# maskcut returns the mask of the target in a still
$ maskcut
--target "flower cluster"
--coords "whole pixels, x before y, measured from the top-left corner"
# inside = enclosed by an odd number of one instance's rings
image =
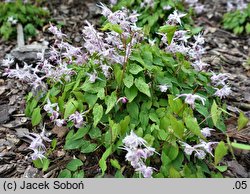
[[[16,19],[12,16],[8,17],[8,20],[7,21],[13,25],[16,25],[18,21],[17,19]]]
[[[75,127],[78,128],[82,127],[84,123],[83,115],[86,113],[82,112],[84,113],[80,113],[77,111],[69,116],[69,117],[67,121],[65,119],[59,119],[60,114],[59,113],[59,108],[57,103],[53,103],[53,105],[48,98],[47,102],[48,103],[44,105],[44,110],[50,115],[50,119],[52,123],[53,122],[59,127],[63,126],[64,125],[68,123],[66,122],[72,121]]]
[[[162,35],[162,40],[161,38],[162,43],[166,45],[166,50],[167,52],[176,53],[178,52],[189,56],[192,61],[192,66],[198,71],[200,71],[205,70],[203,69],[209,65],[205,63],[200,59],[205,52],[203,45],[205,42],[204,36],[203,38],[201,34],[196,35],[193,37],[195,41],[193,44],[189,39],[192,38],[188,35],[188,31],[182,30],[179,30],[175,31],[174,35],[170,44],[168,44],[167,38],[167,34],[159,34]],[[170,14],[166,23],[169,25],[173,25],[180,24],[181,26],[181,18],[185,16],[187,14],[179,13],[175,10],[172,15]]]
[[[200,140],[200,143],[196,145],[192,146],[184,142],[180,142],[184,148],[184,152],[188,155],[192,155],[193,152],[195,152],[194,156],[202,160],[203,159],[205,158],[206,154],[207,153],[208,153],[212,156],[214,156],[212,152],[214,144],[215,145],[219,143],[217,142],[208,142],[208,143],[202,140]]]
[[[161,92],[166,93],[164,92],[168,92],[167,91],[170,86],[165,84],[160,85],[158,86]]]
[[[25,63],[23,68],[20,68],[18,64],[16,64],[16,69],[12,69],[8,68],[5,72],[4,75],[12,78],[16,78],[31,85],[35,89],[45,85],[44,79],[50,77],[51,81],[58,82],[64,77],[65,81],[69,81],[71,76],[74,72],[68,67],[68,62],[75,62],[76,64],[84,62],[86,60],[86,56],[81,52],[80,48],[77,48],[63,41],[64,34],[60,33],[62,32],[54,26],[49,27],[49,31],[53,33],[57,39],[56,40],[54,45],[50,49],[48,53],[49,56],[48,59],[45,56],[45,50],[39,53],[37,53],[37,57],[39,61],[35,68],[31,65]],[[9,67],[14,61],[10,58],[3,61],[4,65]],[[41,87],[44,88],[46,87]]]
[[[200,0],[185,0],[185,4],[186,2],[189,6],[190,7],[194,8],[195,12],[198,14],[202,13],[204,10],[204,5],[203,4],[198,1]]]
[[[117,4],[117,0],[111,0],[109,1],[111,5],[116,5]]]
[[[168,19],[166,23],[170,25],[174,25],[179,24],[181,25],[181,18],[187,15],[188,14],[180,13],[179,13],[176,9],[173,13],[168,16]]]
[[[247,2],[246,4],[244,0],[228,0],[227,3],[227,11],[230,12],[236,10],[243,10],[247,8]]]
[[[140,5],[141,8],[151,7],[152,9],[154,6],[154,0],[143,0]]]
[[[76,112],[69,116],[69,121],[73,121],[75,127],[78,128],[82,127],[83,123],[84,125],[84,121],[83,117],[84,113],[80,113],[76,111]]]
[[[176,53],[178,52],[188,56],[192,62],[191,66],[192,65],[196,71],[203,71],[209,65],[202,61],[202,56],[205,52],[205,48],[203,46],[205,42],[204,37],[200,34],[194,35],[193,39],[196,41],[192,43],[192,42],[188,40],[192,37],[188,36],[188,31],[182,30],[176,30],[170,44],[168,44],[167,34],[160,34],[162,37],[161,42],[167,46],[166,49],[167,52]],[[214,86],[216,91],[214,95],[222,98],[228,96],[231,92],[230,86],[226,85],[226,81],[228,78],[228,74],[220,74],[216,75],[216,74],[212,72],[213,74],[211,78],[211,81]],[[185,14],[174,11],[174,13],[169,15],[168,19],[166,23],[169,25],[173,25],[180,24],[181,26],[181,18],[185,16]],[[194,103],[196,99],[201,100],[204,106],[205,99],[197,95],[187,94],[182,94],[177,97],[178,98],[186,95],[185,103],[190,104],[193,109],[194,107]],[[196,3],[199,1],[187,1],[188,4]]]
[[[35,89],[39,86],[43,85],[43,78],[44,80],[45,76],[40,77],[37,73],[41,71],[38,70],[38,67],[34,68],[33,69],[32,65],[28,65],[28,64],[24,62],[24,65],[21,69],[17,63],[15,69],[6,68],[4,73],[3,75],[8,77],[11,78],[16,78],[23,82],[25,82],[31,85]],[[13,62],[13,60],[10,60],[8,59],[4,61],[4,65],[10,67],[10,63],[11,65]]]
[[[98,54],[102,71],[107,79],[109,76],[109,69],[113,69],[109,65],[105,64],[105,60],[109,62],[108,64],[118,63],[122,65],[126,63],[132,51],[132,47],[140,40],[141,36],[141,29],[136,26],[137,19],[138,15],[136,12],[131,13],[126,9],[115,11],[117,12],[112,12],[109,8],[102,4],[98,5],[102,9],[102,13],[107,19],[110,24],[120,28],[119,32],[114,31],[108,32],[100,32],[95,29],[93,25],[87,22],[87,26],[84,27],[83,32],[85,42],[84,46],[90,55]]]
[[[139,137],[132,131],[131,130],[130,134],[125,137],[122,142],[123,142],[125,146],[122,148],[127,151],[127,153],[125,157],[127,161],[129,161],[131,165],[135,170],[136,171],[142,174],[144,178],[148,178],[152,177],[153,172],[154,168],[152,167],[146,166],[146,164],[144,162],[147,158],[151,156],[155,153],[155,149],[146,145],[147,143],[143,138]]]
[[[122,104],[126,104],[128,101],[129,100],[125,97],[121,97],[117,100],[116,104],[119,104],[117,103],[122,102]]]
[[[46,150],[46,148],[43,142],[45,141],[50,142],[51,140],[46,136],[45,131],[45,127],[43,127],[42,132],[39,134],[34,133],[30,133],[27,135],[24,136],[32,141],[31,142],[29,148],[29,149],[33,150],[33,152],[31,156],[32,160],[41,159],[46,158],[44,154],[45,154]]]
[[[117,63],[122,65],[126,64],[132,51],[132,47],[142,38],[142,34],[141,29],[136,26],[137,18],[138,14],[135,12],[131,13],[125,9],[113,12],[103,4],[98,5],[102,10],[102,14],[107,17],[109,24],[120,26],[121,30],[119,33],[114,31],[108,32],[98,32],[88,21],[83,30],[84,41],[85,39],[84,47],[87,51],[87,53],[83,52],[81,48],[75,47],[64,41],[65,34],[64,34],[55,26],[52,25],[47,29],[55,36],[56,40],[49,50],[45,58],[45,50],[37,54],[37,57],[39,61],[36,67],[34,68],[30,65],[25,64],[24,68],[21,68],[17,65],[16,69],[7,69],[4,75],[5,75],[11,78],[17,78],[31,85],[36,88],[40,85],[45,84],[44,81],[46,77],[55,82],[61,82],[62,80],[69,81],[71,76],[75,72],[67,65],[70,63],[82,65],[88,60],[88,55],[93,56],[93,55],[98,56],[98,60],[95,60],[94,63],[98,64],[103,73],[106,78],[109,78],[111,73],[112,68],[111,65]],[[89,77],[90,83],[95,83],[96,79],[100,79],[97,75],[96,70],[93,74],[86,73]],[[13,59],[7,59],[3,61],[5,66],[9,66],[13,63]]]
[[[14,59],[9,55],[8,54],[7,58],[2,60],[2,66],[7,67],[5,68],[10,68],[10,66],[14,63]]]
[[[216,91],[214,95],[220,97],[221,99],[229,95],[230,95],[231,91],[231,89],[226,83],[227,79],[229,78],[230,74],[226,73],[220,73],[216,75],[213,71],[212,73],[213,75],[211,77],[211,81],[214,86],[216,86]]]
[[[48,98],[47,100],[47,104],[44,105],[44,109],[50,116],[50,120],[56,124],[56,125],[60,127],[65,124],[66,124],[66,121],[63,119],[59,119],[59,108],[57,103],[53,103],[53,105]]]
[[[174,100],[184,96],[185,98],[185,103],[191,105],[192,109],[193,108],[195,107],[195,103],[194,105],[196,99],[197,99],[201,101],[203,105],[205,105],[205,101],[206,99],[198,95],[192,94],[181,94],[177,96]]]

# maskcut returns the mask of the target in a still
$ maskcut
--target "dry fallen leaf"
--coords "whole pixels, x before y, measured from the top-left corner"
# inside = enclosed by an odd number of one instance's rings
[[[67,134],[68,130],[68,128],[66,127],[61,127],[55,126],[52,130],[53,133],[57,135],[58,138],[62,138],[63,137]]]

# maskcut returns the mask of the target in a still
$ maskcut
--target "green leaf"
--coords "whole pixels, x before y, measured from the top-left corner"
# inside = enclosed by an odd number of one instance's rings
[[[136,75],[140,72],[143,71],[143,68],[135,63],[131,64],[129,66],[129,72],[135,75]]]
[[[98,80],[94,83],[92,83],[88,80],[90,79],[86,79],[86,80],[83,84],[83,85],[78,88],[84,91],[92,94],[96,94],[97,93],[106,86],[106,81],[104,80]]]
[[[75,134],[73,134],[73,130],[71,130],[68,134],[66,138],[66,143],[65,141],[64,149],[67,150],[77,149],[79,148],[87,142],[83,139],[84,135],[86,135],[89,130],[89,125],[87,126],[85,126],[79,129],[78,130]]]
[[[120,170],[121,168],[120,164],[119,164],[118,160],[114,159],[111,159],[110,161],[112,166]]]
[[[247,23],[246,27],[245,25],[246,33],[249,34],[250,34],[250,23]]]
[[[99,90],[99,91],[97,95],[88,93],[86,92],[84,93],[83,98],[84,100],[83,101],[87,103],[89,106],[89,108],[92,108],[95,104],[99,96],[98,97],[99,92],[100,92],[104,89],[102,88],[100,89]]]
[[[81,149],[81,153],[86,153],[84,154],[88,153],[92,153],[91,152],[95,151],[95,150],[97,146],[97,144],[90,143],[89,141],[85,141],[86,143],[82,145]]]
[[[158,124],[160,124],[160,121],[157,114],[155,113],[157,112],[151,112],[149,115],[150,120]]]
[[[138,89],[134,86],[130,87],[132,88],[125,88],[125,94],[126,98],[130,101],[128,102],[132,102],[134,99],[138,94]]]
[[[163,148],[165,149],[165,152],[169,159],[172,161],[176,159],[179,153],[179,148],[177,144],[175,143],[171,143],[173,144],[169,144],[167,147]]]
[[[102,87],[102,90],[101,88],[97,94],[97,97],[101,99],[102,100],[106,99],[105,98],[105,91]]]
[[[114,65],[114,71],[115,79],[119,86],[121,85],[122,80],[122,76],[123,72],[120,66],[121,65]]]
[[[33,162],[34,166],[39,169],[42,168],[43,168],[43,163],[42,159],[41,159],[37,158],[39,159],[33,160]]]
[[[139,116],[139,119],[141,123],[141,126],[144,128],[146,128],[147,124],[148,126],[149,118],[149,114],[147,109],[143,108],[142,107],[142,111],[141,109]]]
[[[153,58],[153,56],[149,46],[145,46],[147,47],[143,47],[142,52],[142,57],[145,63],[144,67],[148,69],[148,70],[152,70],[153,66],[152,68]]]
[[[168,134],[165,130],[161,129],[158,133],[158,139],[161,140],[165,141],[167,139],[168,135]]]
[[[78,102],[72,99],[70,99],[66,104],[65,106],[64,119],[68,118],[69,116],[75,112],[78,106]]]
[[[84,126],[78,129],[76,133],[72,136],[72,139],[75,140],[82,139],[88,132],[90,128],[89,124],[88,126]]]
[[[57,139],[55,137],[51,142],[51,148],[53,151],[56,147],[57,143]]]
[[[232,145],[231,146],[237,149],[248,150],[249,152],[250,148],[250,145],[248,144],[249,145],[245,144],[243,144],[234,142],[230,144]]]
[[[70,140],[66,140],[66,142],[64,146],[64,149],[67,150],[77,149],[79,148],[85,143],[83,139],[76,139],[78,140],[68,139]]]
[[[184,124],[182,120],[178,120],[172,115],[170,115],[169,118],[169,120],[171,124],[171,126],[176,137],[177,136],[179,138],[183,138],[183,136],[185,128]]]
[[[176,98],[172,95],[168,95],[168,102],[171,109],[174,113],[179,114],[180,114],[183,107],[183,105],[182,100],[178,98],[179,99],[174,99]]]
[[[71,172],[67,169],[65,169],[61,171],[60,172],[58,176],[58,178],[71,178]]]
[[[216,126],[220,117],[221,111],[218,110],[218,107],[215,101],[214,100],[211,108],[211,114],[212,120],[215,126]]]
[[[242,129],[248,124],[249,120],[244,114],[245,113],[241,112],[240,113],[238,120],[238,130],[241,130]]]
[[[77,171],[73,173],[72,178],[84,178],[84,172],[82,169],[81,171]]]
[[[76,96],[77,100],[82,102],[83,100],[84,102],[84,96],[82,92],[74,91],[73,90],[73,94]]]
[[[147,134],[143,137],[144,139],[145,140],[146,140],[148,146],[152,146],[154,142],[155,139],[154,136],[150,135],[151,134]]]
[[[181,176],[179,172],[173,167],[172,166],[169,170],[169,178],[181,178]]]
[[[122,34],[123,31],[121,27],[117,24],[107,23],[107,25],[106,23],[102,29],[104,31],[109,30],[119,33],[117,34]]]
[[[25,34],[32,36],[35,36],[36,34],[36,29],[33,24],[29,23],[26,25],[25,24],[24,30]]]
[[[43,164],[42,171],[44,171],[44,172],[48,170],[50,162],[51,161],[47,158],[43,158],[42,161]]]
[[[100,106],[97,102],[97,105],[96,103],[93,109],[94,123],[93,124],[95,128],[101,119],[103,115],[103,108],[101,104]]]
[[[139,115],[139,109],[138,105],[134,102],[130,103],[128,103],[127,106],[127,110],[129,114],[131,119],[133,119],[137,120]]]
[[[215,166],[217,170],[218,169],[220,172],[224,172],[229,168],[227,166]]]
[[[38,108],[35,108],[32,114],[31,120],[32,122],[32,126],[36,126],[37,125],[41,122],[42,118],[41,113],[40,114],[41,110],[40,107],[36,107]]]
[[[138,52],[133,52],[131,56],[130,55],[130,60],[133,61],[137,61],[138,63],[143,65],[144,66],[145,66],[145,62],[143,60],[140,55],[140,54],[139,50]]]
[[[138,89],[139,91],[145,94],[149,97],[151,97],[150,90],[148,84],[144,82],[146,81],[142,80],[144,79],[140,77],[136,79],[135,80],[135,85]]]
[[[111,110],[115,105],[117,100],[116,91],[114,91],[110,96],[106,96],[105,99],[105,103],[107,106],[107,108],[105,114],[109,113]]]
[[[84,164],[83,163],[80,159],[74,159],[72,160],[67,164],[66,168],[69,170],[74,172],[75,171]]]
[[[99,161],[99,165],[102,171],[102,177],[107,169],[107,166],[106,161],[109,156],[112,152],[112,147],[109,147],[103,154],[100,160]]]
[[[127,75],[129,74],[125,74],[125,76],[123,80],[124,84],[127,88],[129,88],[133,85],[134,79],[132,75],[131,74]]]
[[[171,43],[176,30],[177,30],[177,27],[176,26],[166,25],[161,27],[160,27],[159,31],[162,33],[166,33],[168,41],[169,46]]]
[[[123,136],[127,131],[129,126],[130,120],[130,116],[126,116],[123,120],[120,121],[120,134],[118,135]]]
[[[201,133],[200,127],[198,123],[196,118],[192,117],[186,117],[185,116],[184,121],[188,129],[194,134],[200,137],[204,137],[203,136]]]
[[[96,139],[100,137],[101,137],[102,133],[100,129],[96,127],[94,128],[93,128],[89,131],[88,135],[89,135],[91,139]]]
[[[119,124],[115,123],[114,122],[114,121],[109,118],[109,125],[112,132],[112,140],[111,138],[112,142],[116,142],[115,141],[117,137],[119,133],[120,135],[121,128]]]
[[[221,160],[222,160],[225,155],[227,155],[227,151],[228,149],[224,142],[222,140],[217,146],[215,150],[214,164],[216,167]]]

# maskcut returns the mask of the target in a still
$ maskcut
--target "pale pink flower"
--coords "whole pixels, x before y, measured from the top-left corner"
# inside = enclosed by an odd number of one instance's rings
[[[161,92],[166,93],[164,92],[168,92],[167,91],[170,86],[168,85],[163,84],[165,85],[160,85],[158,86]]]
[[[117,100],[116,104],[119,104],[117,103],[122,102],[124,104],[126,104],[128,101],[129,100],[125,97],[121,97]]]
[[[146,142],[143,138],[139,137],[132,131],[131,130],[130,134],[125,137],[122,142],[124,143],[126,147],[131,148],[137,148],[138,146],[142,146],[142,145],[146,146]]]
[[[186,16],[188,14],[180,13],[179,13],[176,9],[173,13],[168,16],[168,20],[167,23],[174,24],[175,24],[179,23],[181,26],[181,18]]]
[[[210,137],[211,135],[211,131],[215,131],[215,129],[210,128],[206,127],[202,129],[201,132],[204,137]]]
[[[69,121],[73,121],[75,127],[77,128],[81,128],[83,126],[84,122],[83,115],[85,113],[79,113],[77,110],[75,113],[69,116]]]
[[[225,97],[226,97],[232,93],[230,92],[232,92],[230,87],[226,85],[224,86],[222,86],[224,87],[220,89],[216,88],[215,87],[216,91],[214,95],[220,97],[221,99]]]
[[[205,67],[210,66],[208,64],[203,62],[200,60],[196,60],[196,61],[192,63],[192,67],[193,66],[195,70],[200,71],[202,71]]]
[[[181,94],[177,96],[174,100],[178,98],[183,97],[183,96],[187,98],[185,98],[185,103],[189,104],[189,106],[190,104],[193,109],[194,107],[195,103],[194,105],[196,99],[200,100],[204,106],[205,104],[206,99],[198,95],[192,94]]]

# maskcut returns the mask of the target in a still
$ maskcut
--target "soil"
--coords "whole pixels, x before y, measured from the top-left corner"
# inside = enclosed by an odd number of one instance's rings
[[[0,65],[0,177],[57,177],[58,173],[75,154],[85,162],[84,170],[86,177],[92,177],[96,176],[101,172],[98,165],[99,155],[85,155],[78,153],[63,152],[62,146],[63,139],[68,129],[52,129],[52,133],[62,136],[58,140],[59,145],[53,154],[54,159],[52,164],[46,174],[34,168],[29,156],[31,152],[28,148],[29,144],[23,135],[34,130],[31,125],[30,119],[26,117],[24,113],[25,105],[25,96],[29,91],[29,87],[20,81],[6,78],[2,76],[4,68]],[[237,129],[237,117],[242,110],[249,119],[250,117],[250,65],[246,63],[250,56],[250,36],[237,36],[221,28],[222,15],[226,12],[226,0],[204,0],[206,11],[196,17],[195,22],[197,26],[202,26],[204,30],[204,34],[206,42],[206,48],[207,52],[204,56],[203,60],[210,64],[210,69],[216,72],[231,73],[229,84],[232,88],[232,94],[225,100],[228,106],[228,110],[233,116],[228,119],[227,123],[227,134],[232,141],[236,140],[239,142],[250,144],[250,124],[239,132]],[[86,20],[90,20],[93,24],[98,24],[100,11],[96,6],[97,0],[88,0],[84,1],[78,0],[55,0],[51,1],[47,1],[43,4],[51,11],[53,19],[64,24],[62,30],[76,46],[82,46],[83,40],[81,33]],[[223,163],[229,166],[229,170],[226,171],[224,175],[231,177],[250,177],[250,151],[235,150],[236,161],[230,157],[226,158]],[[26,40],[26,44],[49,42],[53,39],[50,34],[46,33],[48,26],[44,27],[35,38]],[[0,61],[16,46],[17,42],[13,40],[5,42],[0,39]],[[219,141],[220,134],[215,134],[215,138]],[[112,175],[107,176],[112,178]]]

